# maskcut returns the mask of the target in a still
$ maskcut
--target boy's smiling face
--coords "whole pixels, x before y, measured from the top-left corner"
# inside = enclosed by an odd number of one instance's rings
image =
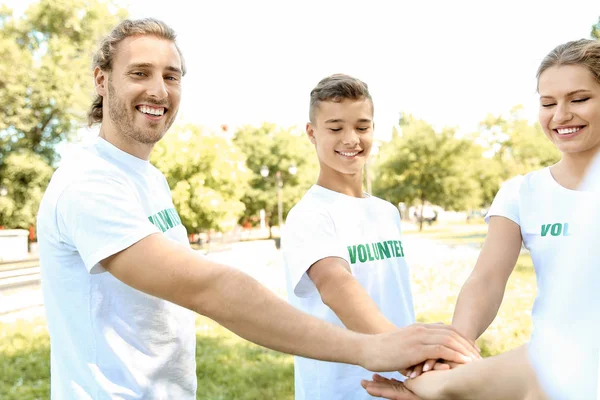
[[[316,110],[313,121],[307,124],[307,133],[311,142],[315,145],[321,169],[322,176],[329,176],[352,175],[361,174],[370,152],[373,140],[373,105],[370,99],[343,99],[339,101],[321,101]]]

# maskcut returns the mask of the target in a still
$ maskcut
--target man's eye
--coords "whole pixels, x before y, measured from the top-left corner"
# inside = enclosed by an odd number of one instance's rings
[[[548,108],[555,105],[555,103],[548,103],[546,104],[541,104],[542,107],[547,108]]]
[[[143,76],[145,76],[145,73],[141,72],[133,72],[134,75],[142,77]]]

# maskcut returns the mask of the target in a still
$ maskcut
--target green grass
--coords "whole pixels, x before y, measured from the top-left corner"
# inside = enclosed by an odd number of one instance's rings
[[[198,399],[218,400],[223,399],[257,400],[268,399],[293,400],[293,358],[249,343],[206,318],[200,316],[197,321],[197,357]],[[43,319],[10,324],[0,323],[0,400],[28,400],[49,398],[49,339]],[[528,340],[531,329],[530,313],[536,290],[535,276],[529,254],[522,254],[519,259],[514,272],[509,280],[505,297],[497,318],[478,342],[484,356],[494,355],[517,347]],[[473,267],[471,263],[446,259],[442,265],[431,266],[411,265],[412,277],[412,286],[418,320],[422,322],[450,322],[459,290]],[[474,225],[468,229],[458,226],[432,227],[423,233],[410,235],[421,235],[454,246],[473,243],[484,227]]]
[[[252,400],[275,399],[292,400],[294,391],[293,374],[293,357],[257,346],[242,339],[207,318],[199,317],[197,321],[197,351],[196,355],[198,383],[197,399],[224,400],[229,399]],[[10,324],[0,324],[0,400],[48,400],[50,391],[49,340],[44,320],[40,320]]]

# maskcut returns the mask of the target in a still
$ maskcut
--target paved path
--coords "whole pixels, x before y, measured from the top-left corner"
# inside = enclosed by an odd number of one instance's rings
[[[405,235],[403,239],[406,258],[410,268],[416,311],[421,313],[421,304],[429,304],[437,299],[441,301],[450,294],[457,294],[474,264],[479,252],[478,248],[468,245],[449,245],[426,238],[409,235]],[[233,243],[231,250],[206,254],[209,259],[236,267],[253,277],[281,297],[285,299],[285,279],[280,250],[276,249],[272,240]],[[37,285],[0,292],[0,323],[43,316],[43,301],[39,283]]]

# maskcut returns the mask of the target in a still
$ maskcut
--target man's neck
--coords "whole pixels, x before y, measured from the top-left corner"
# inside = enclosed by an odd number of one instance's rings
[[[103,122],[100,127],[100,131],[99,136],[121,150],[145,161],[149,161],[150,154],[153,148],[153,145],[146,144],[135,141],[118,132],[117,130],[108,123]]]
[[[342,174],[336,171],[329,171],[325,172],[322,167],[316,184],[330,190],[344,194],[348,196],[360,198],[364,197],[364,193],[362,187],[362,173],[360,173],[353,175]]]

